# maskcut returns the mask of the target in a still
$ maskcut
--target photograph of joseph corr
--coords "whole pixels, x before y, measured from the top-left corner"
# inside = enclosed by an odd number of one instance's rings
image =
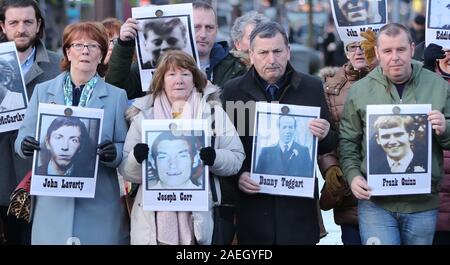
[[[202,136],[198,136],[189,131],[172,133],[172,131],[165,131],[161,132],[147,132],[147,138],[150,146],[148,163],[147,164],[147,190],[153,190],[166,189],[173,190],[177,189],[190,190],[200,190],[204,189],[204,170],[199,155],[199,150],[203,147],[201,143]]]
[[[334,9],[337,21],[339,27],[346,26],[356,26],[372,24],[386,24],[386,0],[333,0]]]
[[[5,53],[0,53],[0,113],[21,109],[26,107],[25,101],[26,99],[24,91],[24,87],[22,79],[16,57],[14,52],[9,52]]]
[[[271,175],[309,177],[313,177],[314,164],[312,158],[312,152],[315,151],[313,137],[309,132],[308,125],[310,118],[306,118],[293,115],[258,113],[257,128],[256,136],[257,142],[256,142],[253,167],[254,167],[253,173]]]
[[[182,50],[190,54],[194,54],[194,50],[193,35],[190,31],[189,22],[189,16],[185,15],[186,16],[168,17],[139,18],[140,24],[142,31],[139,31],[137,37],[140,62],[142,69],[155,69],[159,58],[166,52],[170,50]]]
[[[60,176],[94,178],[95,176],[96,148],[99,135],[99,130],[100,120],[93,118],[82,118],[71,116],[59,116],[42,114],[40,118],[40,129],[38,139],[40,139],[40,149],[36,160],[35,171],[35,175],[54,176]]]
[[[369,115],[370,130],[369,135],[370,135],[368,153],[369,151],[369,174],[425,173],[427,172],[428,150],[428,137],[427,133],[428,129],[427,114],[412,114],[410,115]]]

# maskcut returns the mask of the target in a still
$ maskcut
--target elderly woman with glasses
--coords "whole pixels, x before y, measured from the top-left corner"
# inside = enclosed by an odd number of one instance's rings
[[[331,113],[335,128],[339,128],[339,123],[342,116],[345,101],[353,83],[365,77],[377,64],[373,49],[375,38],[374,34],[370,33],[363,33],[366,39],[360,42],[350,42],[345,45],[345,52],[346,56],[349,61],[341,67],[326,67],[319,72],[324,83],[324,90],[327,103]],[[357,202],[343,176],[336,151],[319,156],[318,162],[321,172],[325,179],[325,183],[321,193],[320,204],[322,210],[327,210],[334,209],[334,215],[335,223],[341,226],[341,237],[344,245],[361,245],[361,240],[359,235],[357,206]]]
[[[122,151],[127,131],[127,127],[124,115],[127,105],[127,99],[124,91],[111,85],[105,83],[102,78],[107,68],[104,61],[109,45],[105,28],[99,22],[81,22],[66,26],[63,35],[63,58],[61,64],[63,72],[55,78],[36,86],[32,96],[15,144],[15,150],[23,158],[32,157],[35,150],[40,150],[40,144],[35,138],[39,103],[50,103],[69,106],[104,109],[104,115],[101,138],[101,142],[96,151],[99,156],[99,161],[95,192],[95,198],[83,198],[36,196],[33,202],[32,229],[32,244],[122,244],[129,244],[129,238],[124,205],[120,201],[119,187],[116,168],[122,160]]]

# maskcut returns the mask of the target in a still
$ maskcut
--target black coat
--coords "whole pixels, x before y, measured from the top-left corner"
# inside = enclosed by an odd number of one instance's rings
[[[318,194],[316,181],[315,199],[287,196],[277,196],[259,193],[255,195],[250,195],[239,191],[239,198],[237,218],[238,226],[238,239],[240,244],[316,244],[319,240],[319,231],[317,205]],[[253,128],[254,110],[249,102],[256,101],[270,102],[271,97],[260,85],[256,78],[256,71],[253,66],[246,74],[229,81],[224,85],[222,98],[227,112],[237,129],[244,147],[246,157],[240,172],[250,171],[252,156]],[[321,107],[321,117],[331,122],[329,111],[325,100],[322,84],[320,80],[309,75],[298,73],[288,64],[286,72],[286,84],[278,90],[275,99],[281,103],[288,104]],[[337,133],[331,129],[329,134],[318,144],[318,153],[323,154],[329,152],[337,146]],[[243,103],[251,107],[243,114],[237,112],[227,101]],[[240,128],[242,122],[238,125],[237,120],[245,117],[245,128]]]

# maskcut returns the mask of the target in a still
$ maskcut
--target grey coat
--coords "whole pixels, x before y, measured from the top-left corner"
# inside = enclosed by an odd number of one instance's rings
[[[129,244],[128,224],[125,219],[125,209],[120,199],[119,186],[116,167],[121,163],[123,146],[127,131],[127,127],[124,115],[127,105],[127,99],[124,91],[116,87],[105,83],[103,79],[99,79],[87,104],[88,108],[104,109],[104,117],[102,130],[101,141],[110,140],[115,143],[118,155],[114,162],[108,163],[99,163],[95,193],[95,198],[75,198],[40,196],[35,197],[33,208],[32,244],[65,244],[72,241],[78,241],[82,244]],[[35,136],[38,108],[39,103],[52,103],[64,105],[63,84],[66,72],[55,78],[37,86],[31,100],[15,144],[16,151],[21,157],[25,157],[20,149],[20,145],[25,136]]]
[[[2,169],[0,172],[0,206],[8,206],[10,201],[9,196],[27,172],[31,169],[32,159],[23,159],[14,152],[14,142],[17,136],[17,130],[1,133],[0,134],[0,168]],[[46,81],[55,77],[61,72],[59,66],[61,58],[57,53],[46,50],[42,41],[38,41],[36,45],[36,55],[35,60],[28,73],[24,77],[28,98],[30,98],[33,92],[35,86],[39,83]]]

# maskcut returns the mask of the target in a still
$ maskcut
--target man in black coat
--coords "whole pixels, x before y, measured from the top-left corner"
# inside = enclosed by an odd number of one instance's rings
[[[330,115],[324,97],[322,83],[317,79],[305,74],[296,72],[289,63],[290,53],[287,36],[284,30],[277,22],[266,22],[256,26],[251,35],[249,55],[253,65],[245,75],[228,81],[223,88],[223,98],[225,107],[239,134],[246,154],[246,158],[239,173],[239,198],[237,219],[238,227],[238,240],[240,244],[316,244],[319,240],[319,228],[317,208],[318,189],[316,187],[314,199],[309,198],[285,196],[277,196],[259,193],[260,186],[250,178],[250,170],[252,157],[253,129],[254,105],[256,101],[270,102],[275,101],[287,104],[321,107],[321,118],[312,120],[309,125],[311,132],[319,139],[318,153],[322,154],[331,151],[337,144],[337,133],[330,129]]]

